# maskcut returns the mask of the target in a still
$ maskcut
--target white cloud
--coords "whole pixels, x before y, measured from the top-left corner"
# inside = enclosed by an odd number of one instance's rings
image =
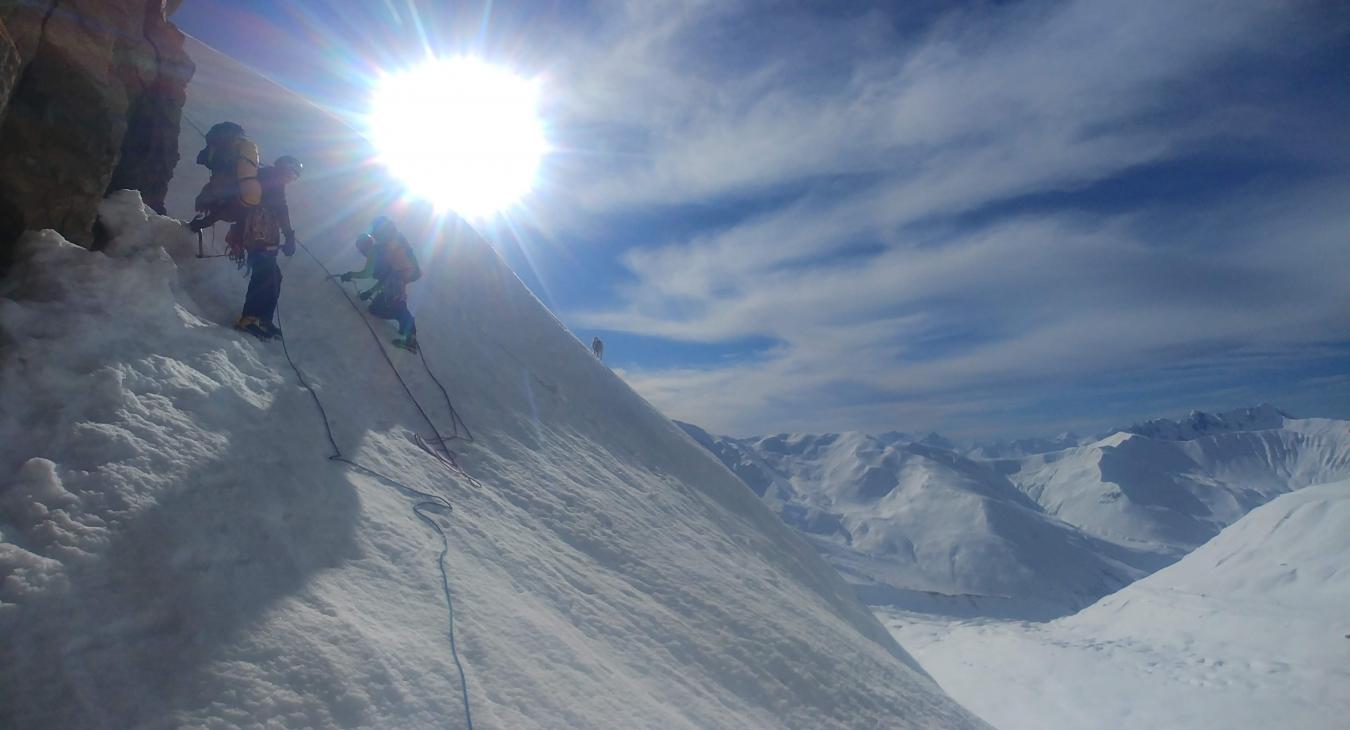
[[[658,231],[623,257],[635,281],[620,288],[617,306],[576,316],[583,325],[700,342],[767,336],[782,344],[750,364],[627,371],[629,382],[669,414],[725,431],[915,427],[1014,409],[1078,379],[1168,370],[1256,346],[1275,350],[1342,337],[1350,323],[1350,251],[1345,245],[1350,187],[1344,179],[1245,194],[1207,210],[1179,207],[1160,223],[1158,213],[1108,216],[1060,213],[1013,219],[973,232],[922,233],[913,224],[1023,195],[1069,190],[1154,162],[1240,146],[1274,158],[1320,154],[1326,166],[1344,168],[1346,147],[1311,144],[1319,134],[1343,143],[1347,134],[1276,108],[1264,108],[1234,88],[1234,61],[1281,63],[1294,44],[1306,50],[1335,40],[1335,24],[1320,26],[1308,3],[1078,2],[1027,2],[947,15],[919,35],[897,36],[873,13],[818,18],[776,14],[770,32],[748,28],[744,5],[616,3],[600,51],[579,52],[568,109],[574,124],[590,122],[626,141],[613,151],[598,134],[576,164],[592,170],[560,197],[580,217],[634,206],[737,202],[796,184],[806,193],[734,225],[670,242]],[[868,180],[845,193],[820,181],[842,176]],[[861,242],[877,246],[859,255],[841,255]]]

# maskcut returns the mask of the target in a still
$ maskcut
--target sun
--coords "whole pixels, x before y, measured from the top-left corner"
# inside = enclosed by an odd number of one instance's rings
[[[487,217],[515,203],[534,186],[540,160],[547,147],[537,108],[538,84],[476,58],[460,57],[433,60],[413,69],[381,78],[375,89],[370,119],[371,131],[381,162],[417,196],[467,218]]]

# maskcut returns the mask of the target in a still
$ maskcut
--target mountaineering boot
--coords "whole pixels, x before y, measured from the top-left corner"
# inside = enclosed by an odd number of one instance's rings
[[[260,322],[260,327],[266,332],[269,338],[282,338],[282,333],[281,329],[271,322]]]
[[[256,317],[249,317],[241,316],[234,325],[235,329],[245,332],[263,340],[270,339],[272,336],[261,321]]]
[[[414,333],[410,333],[406,337],[402,336],[393,339],[391,343],[395,346],[415,353],[419,351],[419,346]]]

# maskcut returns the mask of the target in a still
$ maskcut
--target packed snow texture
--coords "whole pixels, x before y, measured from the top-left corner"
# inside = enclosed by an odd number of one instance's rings
[[[1287,491],[1350,476],[1350,421],[1294,419],[1268,405],[1214,416],[1196,412],[1186,422],[1153,421],[1147,430],[1160,438],[1121,431],[1091,444],[1015,458],[975,459],[932,445],[941,441],[932,434],[918,439],[903,433],[786,434],[742,439],[714,436],[688,423],[681,426],[756,491],[781,518],[807,535],[870,603],[933,613],[1042,619],[1066,615],[1181,557],[1257,506]]]
[[[448,638],[435,534],[412,514],[409,499],[389,482],[332,461],[319,413],[292,373],[278,342],[259,342],[231,330],[246,283],[226,259],[195,259],[196,242],[125,192],[105,203],[104,221],[115,237],[108,253],[87,253],[48,231],[25,236],[25,257],[0,289],[0,444],[0,540],[0,727],[460,727],[464,719]],[[447,532],[455,627],[477,728],[984,728],[925,675],[829,567],[730,473],[613,375],[546,310],[473,232],[452,220],[438,237],[425,210],[392,208],[418,248],[425,276],[412,287],[423,349],[477,440],[452,444],[477,488],[413,442],[430,431],[337,285],[304,253],[285,261],[280,321],[290,352],[323,403],[342,452],[417,489],[446,496],[455,511],[438,517]],[[200,125],[229,118],[243,123],[267,156],[299,154],[308,168],[289,196],[300,237],[336,272],[360,265],[351,241],[391,200],[363,142],[327,115],[194,42],[197,69],[186,112]],[[450,432],[449,409],[415,356],[393,350],[398,370],[443,432]],[[206,171],[190,164],[200,141],[185,127],[182,159],[169,202],[171,212],[185,218]],[[394,335],[391,324],[375,321],[381,341]]]
[[[1001,730],[1073,730],[1090,727],[1136,727],[1162,730],[1298,728],[1312,730],[1343,728],[1350,711],[1350,583],[1350,481],[1340,481],[1295,491],[1254,510],[1182,560],[1071,617],[1044,624],[980,622],[952,625],[927,616],[893,614],[887,622],[947,690]]]

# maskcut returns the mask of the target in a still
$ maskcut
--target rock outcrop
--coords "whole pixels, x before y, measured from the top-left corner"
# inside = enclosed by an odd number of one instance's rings
[[[177,141],[186,85],[195,68],[183,48],[184,36],[166,17],[179,3],[157,0],[0,0],[0,25],[10,42],[0,39],[0,266],[4,263],[15,240],[24,229],[54,228],[70,241],[93,246],[98,202],[110,189],[140,189],[147,203],[160,206],[178,156]]]
[[[2,113],[7,104],[18,79],[21,61],[17,48],[2,22],[0,22],[0,113]]]

